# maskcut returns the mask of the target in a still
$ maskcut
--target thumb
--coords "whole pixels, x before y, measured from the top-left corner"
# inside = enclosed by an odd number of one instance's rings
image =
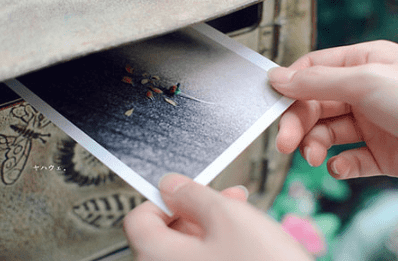
[[[209,231],[214,222],[212,221],[216,219],[212,206],[218,206],[225,198],[215,191],[210,188],[197,183],[185,176],[178,174],[168,174],[161,179],[159,183],[159,189],[163,199],[166,204],[175,215],[186,218],[199,224],[205,231]]]
[[[268,70],[268,77],[271,85],[282,94],[291,98],[302,100],[332,100],[345,102],[351,104],[362,99],[378,87],[377,77],[381,75],[377,73],[383,70],[382,65],[374,64],[363,65],[350,67],[340,67],[314,66],[299,70],[294,70],[290,68],[279,67]]]

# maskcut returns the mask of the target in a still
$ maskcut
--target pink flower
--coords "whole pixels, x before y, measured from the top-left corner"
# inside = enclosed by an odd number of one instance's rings
[[[297,241],[306,248],[307,251],[316,256],[323,256],[326,252],[326,248],[327,248],[325,239],[321,231],[317,227],[310,219],[306,218],[299,217],[292,214],[287,214],[282,221],[282,229],[289,234]]]

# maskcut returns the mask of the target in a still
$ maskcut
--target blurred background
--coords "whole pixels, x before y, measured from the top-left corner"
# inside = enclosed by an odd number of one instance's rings
[[[318,0],[318,39],[317,48],[321,49],[372,40],[383,39],[398,42],[398,0]]]
[[[325,162],[319,168],[310,167],[297,150],[294,154],[290,168],[287,169],[286,180],[278,181],[271,178],[284,176],[282,171],[271,171],[269,165],[277,165],[276,169],[281,170],[286,163],[280,154],[273,154],[266,150],[267,168],[265,194],[273,187],[277,188],[273,193],[277,194],[276,198],[268,197],[270,203],[268,213],[272,216],[310,252],[319,260],[357,261],[398,260],[398,178],[376,177],[347,180],[336,180],[329,175]],[[223,32],[228,33],[248,46],[283,66],[288,66],[298,58],[311,50],[316,50],[381,39],[398,42],[398,0],[267,0],[262,5],[258,4],[219,19],[210,22],[210,24]],[[345,150],[361,147],[363,143],[331,147],[327,159]],[[307,16],[312,16],[313,29],[309,30],[302,30],[310,27],[304,21]],[[278,39],[278,42],[267,46],[268,38]],[[273,139],[271,130],[267,139],[270,148]],[[273,22],[272,15],[266,13],[272,8],[276,9]],[[258,207],[266,209],[268,205],[262,205],[255,201],[251,201]],[[257,35],[259,35],[261,44],[256,45]],[[260,28],[259,34],[252,28]],[[252,33],[256,37],[248,38]],[[279,191],[278,183],[282,184]],[[228,174],[229,179],[234,175]],[[244,31],[243,27],[250,28]],[[312,35],[307,34],[312,30]],[[262,21],[258,21],[262,15]]]
[[[319,260],[358,261],[398,260],[398,178],[378,177],[344,180],[336,180],[329,175],[325,163],[315,168],[308,165],[298,151],[293,156],[277,153],[275,146],[275,138],[278,131],[277,124],[273,124],[248,148],[209,185],[218,190],[242,184],[250,190],[249,202],[270,215],[289,233]],[[92,156],[60,130],[54,127],[51,131],[51,142],[35,142],[34,147],[38,153],[30,153],[32,163],[44,166],[51,162],[60,162],[72,170],[66,175],[55,175],[47,171],[38,173],[32,168],[27,170],[15,187],[0,182],[0,217],[0,260],[27,260],[130,261],[134,260],[123,234],[120,221],[129,210],[142,202],[144,198],[128,186]],[[229,12],[207,22],[217,29],[282,66],[288,66],[301,56],[313,50],[333,47],[380,39],[398,42],[398,0],[264,0],[234,12]],[[3,119],[0,134],[2,138],[0,160],[5,161],[9,143],[4,139],[14,139],[13,121]],[[10,111],[20,104],[14,102],[18,98],[3,91],[0,100],[4,110],[2,115],[12,115]],[[331,147],[327,159],[345,150],[363,146],[363,143]],[[121,207],[117,202],[120,197],[131,203]],[[49,197],[46,193],[61,193],[59,197]],[[51,183],[50,190],[38,189],[38,183],[42,188]],[[84,12],[73,15],[84,18]],[[153,9],[147,9],[148,14],[152,15]],[[108,201],[113,203],[112,208],[108,208]],[[102,208],[94,207],[99,203]],[[96,179],[90,183],[85,181]],[[114,218],[119,222],[111,222]]]
[[[277,197],[269,213],[284,225],[288,231],[292,234],[310,250],[320,260],[398,260],[398,178],[380,177],[365,178],[342,181],[331,178],[327,171],[325,163],[317,168],[310,167],[297,151],[294,156],[292,165],[281,193]],[[322,49],[367,41],[382,39],[398,42],[398,0],[317,0],[317,32],[316,49]],[[360,143],[352,145],[334,146],[329,150],[328,159],[346,149],[363,146],[365,144]],[[312,238],[308,235],[312,231]]]

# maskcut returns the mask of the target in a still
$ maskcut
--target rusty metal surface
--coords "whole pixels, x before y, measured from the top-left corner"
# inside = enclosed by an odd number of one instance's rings
[[[68,0],[64,1],[54,0],[22,0],[16,1],[0,0],[0,81],[21,75],[34,70],[59,62],[72,59],[90,53],[120,45],[126,43],[166,33],[174,30],[237,10],[257,1],[254,0],[226,0],[222,1],[202,0],[195,1],[187,0],[178,1],[158,0],[114,0],[92,1]]]

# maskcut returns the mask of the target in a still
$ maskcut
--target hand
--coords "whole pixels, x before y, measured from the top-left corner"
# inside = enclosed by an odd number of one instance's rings
[[[276,142],[278,150],[284,153],[291,153],[299,146],[303,157],[313,166],[319,166],[325,159],[328,149],[335,144],[344,144],[364,141],[367,146],[362,148],[346,151],[328,160],[328,170],[336,178],[341,179],[379,175],[398,176],[398,44],[386,41],[375,41],[366,43],[317,51],[304,56],[298,60],[288,68],[277,68],[269,70],[269,79],[272,86],[282,94],[298,100],[284,114],[281,118]]]
[[[162,197],[169,208],[175,213],[174,217],[169,217],[153,204],[149,202],[140,205],[127,215],[124,221],[125,233],[131,247],[136,250],[139,260],[183,261],[208,260],[249,260],[253,261],[274,260],[312,260],[303,249],[288,234],[281,230],[281,226],[245,202],[246,197],[241,189],[236,187],[225,190],[220,194],[208,187],[203,186],[194,182],[185,176],[174,174],[165,176],[161,181],[159,187]]]

